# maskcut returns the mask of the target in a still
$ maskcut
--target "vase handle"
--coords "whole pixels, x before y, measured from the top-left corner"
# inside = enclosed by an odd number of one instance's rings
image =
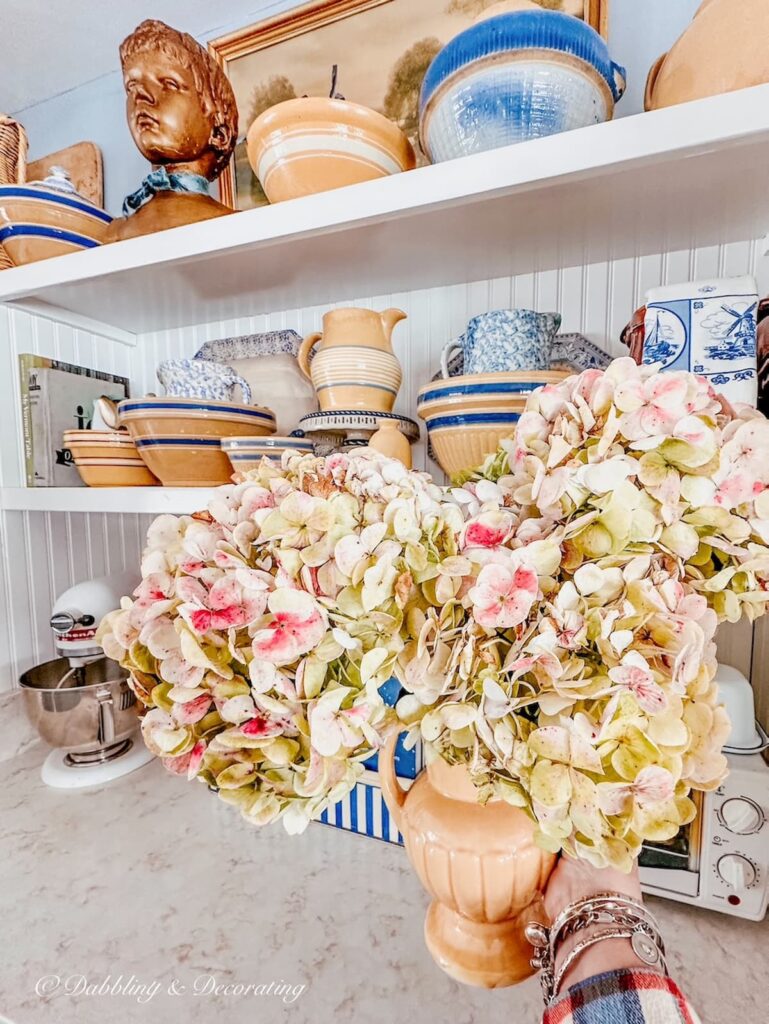
[[[308,380],[312,381],[310,366],[310,355],[313,348],[323,337],[322,332],[315,332],[304,339],[299,349],[297,356],[297,360],[301,371]]]
[[[396,746],[400,735],[400,729],[389,735],[379,753],[379,774],[382,792],[386,805],[398,828],[402,832],[401,824],[403,815],[403,808],[408,794],[400,785],[397,779],[394,759]]]

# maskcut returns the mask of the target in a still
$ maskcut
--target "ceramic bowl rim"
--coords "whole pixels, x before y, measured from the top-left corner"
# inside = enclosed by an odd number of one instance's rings
[[[187,435],[152,435],[136,438],[136,449],[158,447],[167,447],[182,450],[186,448],[206,448],[221,450],[220,437],[213,435],[209,436]]]
[[[193,418],[233,418],[242,417],[275,421],[275,413],[267,407],[210,399],[201,399],[173,396],[164,396],[158,398],[124,399],[118,405],[118,415],[121,420],[129,418],[150,418],[154,416],[164,416],[169,418],[183,414]]]
[[[428,434],[449,430],[456,430],[476,426],[482,426],[487,427],[512,425],[517,424],[521,417],[521,413],[513,412],[484,412],[478,413],[443,415],[435,416],[432,421],[426,421]]]
[[[286,447],[298,449],[304,448],[313,449],[313,444],[311,440],[303,438],[294,438],[284,435],[251,436],[246,435],[242,436],[230,436],[221,438],[221,447],[225,450],[241,450],[245,448],[257,448],[262,447],[273,448]]]
[[[4,197],[20,199],[25,202],[29,200],[48,202],[80,211],[101,221],[107,225],[111,224],[113,220],[112,216],[106,211],[90,203],[81,196],[71,196],[52,189],[33,188],[32,183],[0,184],[0,198]]]
[[[559,384],[570,375],[568,371],[554,370],[525,370],[521,371],[505,371],[458,375],[431,381],[421,386],[417,393],[417,402],[424,401],[424,396],[434,391],[454,390],[458,388],[486,387],[497,385],[502,389],[499,393],[516,393],[509,390],[512,385],[529,385],[529,391],[551,384]],[[481,392],[490,394],[494,392]]]
[[[371,125],[379,127],[391,153],[404,170],[416,164],[416,154],[410,140],[396,124],[384,115],[366,105],[347,100],[341,100],[330,97],[296,97],[274,105],[261,113],[250,125],[246,137],[247,147],[253,147],[257,155],[256,163],[273,144],[272,137],[277,133],[284,133],[287,129],[304,127],[295,112],[308,107],[308,101],[323,108],[325,115],[316,115],[313,120],[327,120],[337,134],[344,134],[352,128],[359,134]],[[401,151],[407,156],[405,165],[398,155]]]

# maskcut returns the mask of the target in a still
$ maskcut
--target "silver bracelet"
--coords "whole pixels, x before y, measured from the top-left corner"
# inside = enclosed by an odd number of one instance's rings
[[[643,905],[619,893],[600,893],[569,905],[558,915],[549,928],[537,921],[528,925],[525,932],[527,940],[535,947],[535,954],[531,961],[533,968],[541,970],[541,983],[546,1005],[550,1004],[559,994],[562,982],[568,971],[584,951],[602,940],[621,938],[630,940],[634,952],[641,962],[651,967],[662,967],[666,974],[665,950],[655,918]],[[595,927],[602,929],[576,943],[556,974],[555,965],[558,949],[564,940],[587,928]]]

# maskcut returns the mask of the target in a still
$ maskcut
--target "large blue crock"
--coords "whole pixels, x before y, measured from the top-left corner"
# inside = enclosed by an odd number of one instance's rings
[[[610,58],[606,42],[592,27],[574,16],[547,10],[521,10],[497,15],[468,28],[448,43],[433,60],[423,82],[420,100],[420,131],[423,148],[435,162],[611,119],[615,102],[621,98],[625,88],[625,70]]]

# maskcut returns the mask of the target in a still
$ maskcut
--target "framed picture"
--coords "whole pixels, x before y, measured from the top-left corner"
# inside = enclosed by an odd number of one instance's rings
[[[278,102],[305,95],[331,95],[333,66],[338,67],[334,90],[345,98],[376,109],[398,123],[418,149],[418,100],[422,80],[430,63],[442,46],[499,0],[373,0],[318,0],[212,41],[208,49],[224,69],[233,87],[239,110],[240,136],[231,165],[220,178],[221,201],[240,211],[262,205],[268,202],[247,160],[245,139],[249,127],[259,114]],[[606,35],[608,0],[535,0],[543,6],[577,15]]]

